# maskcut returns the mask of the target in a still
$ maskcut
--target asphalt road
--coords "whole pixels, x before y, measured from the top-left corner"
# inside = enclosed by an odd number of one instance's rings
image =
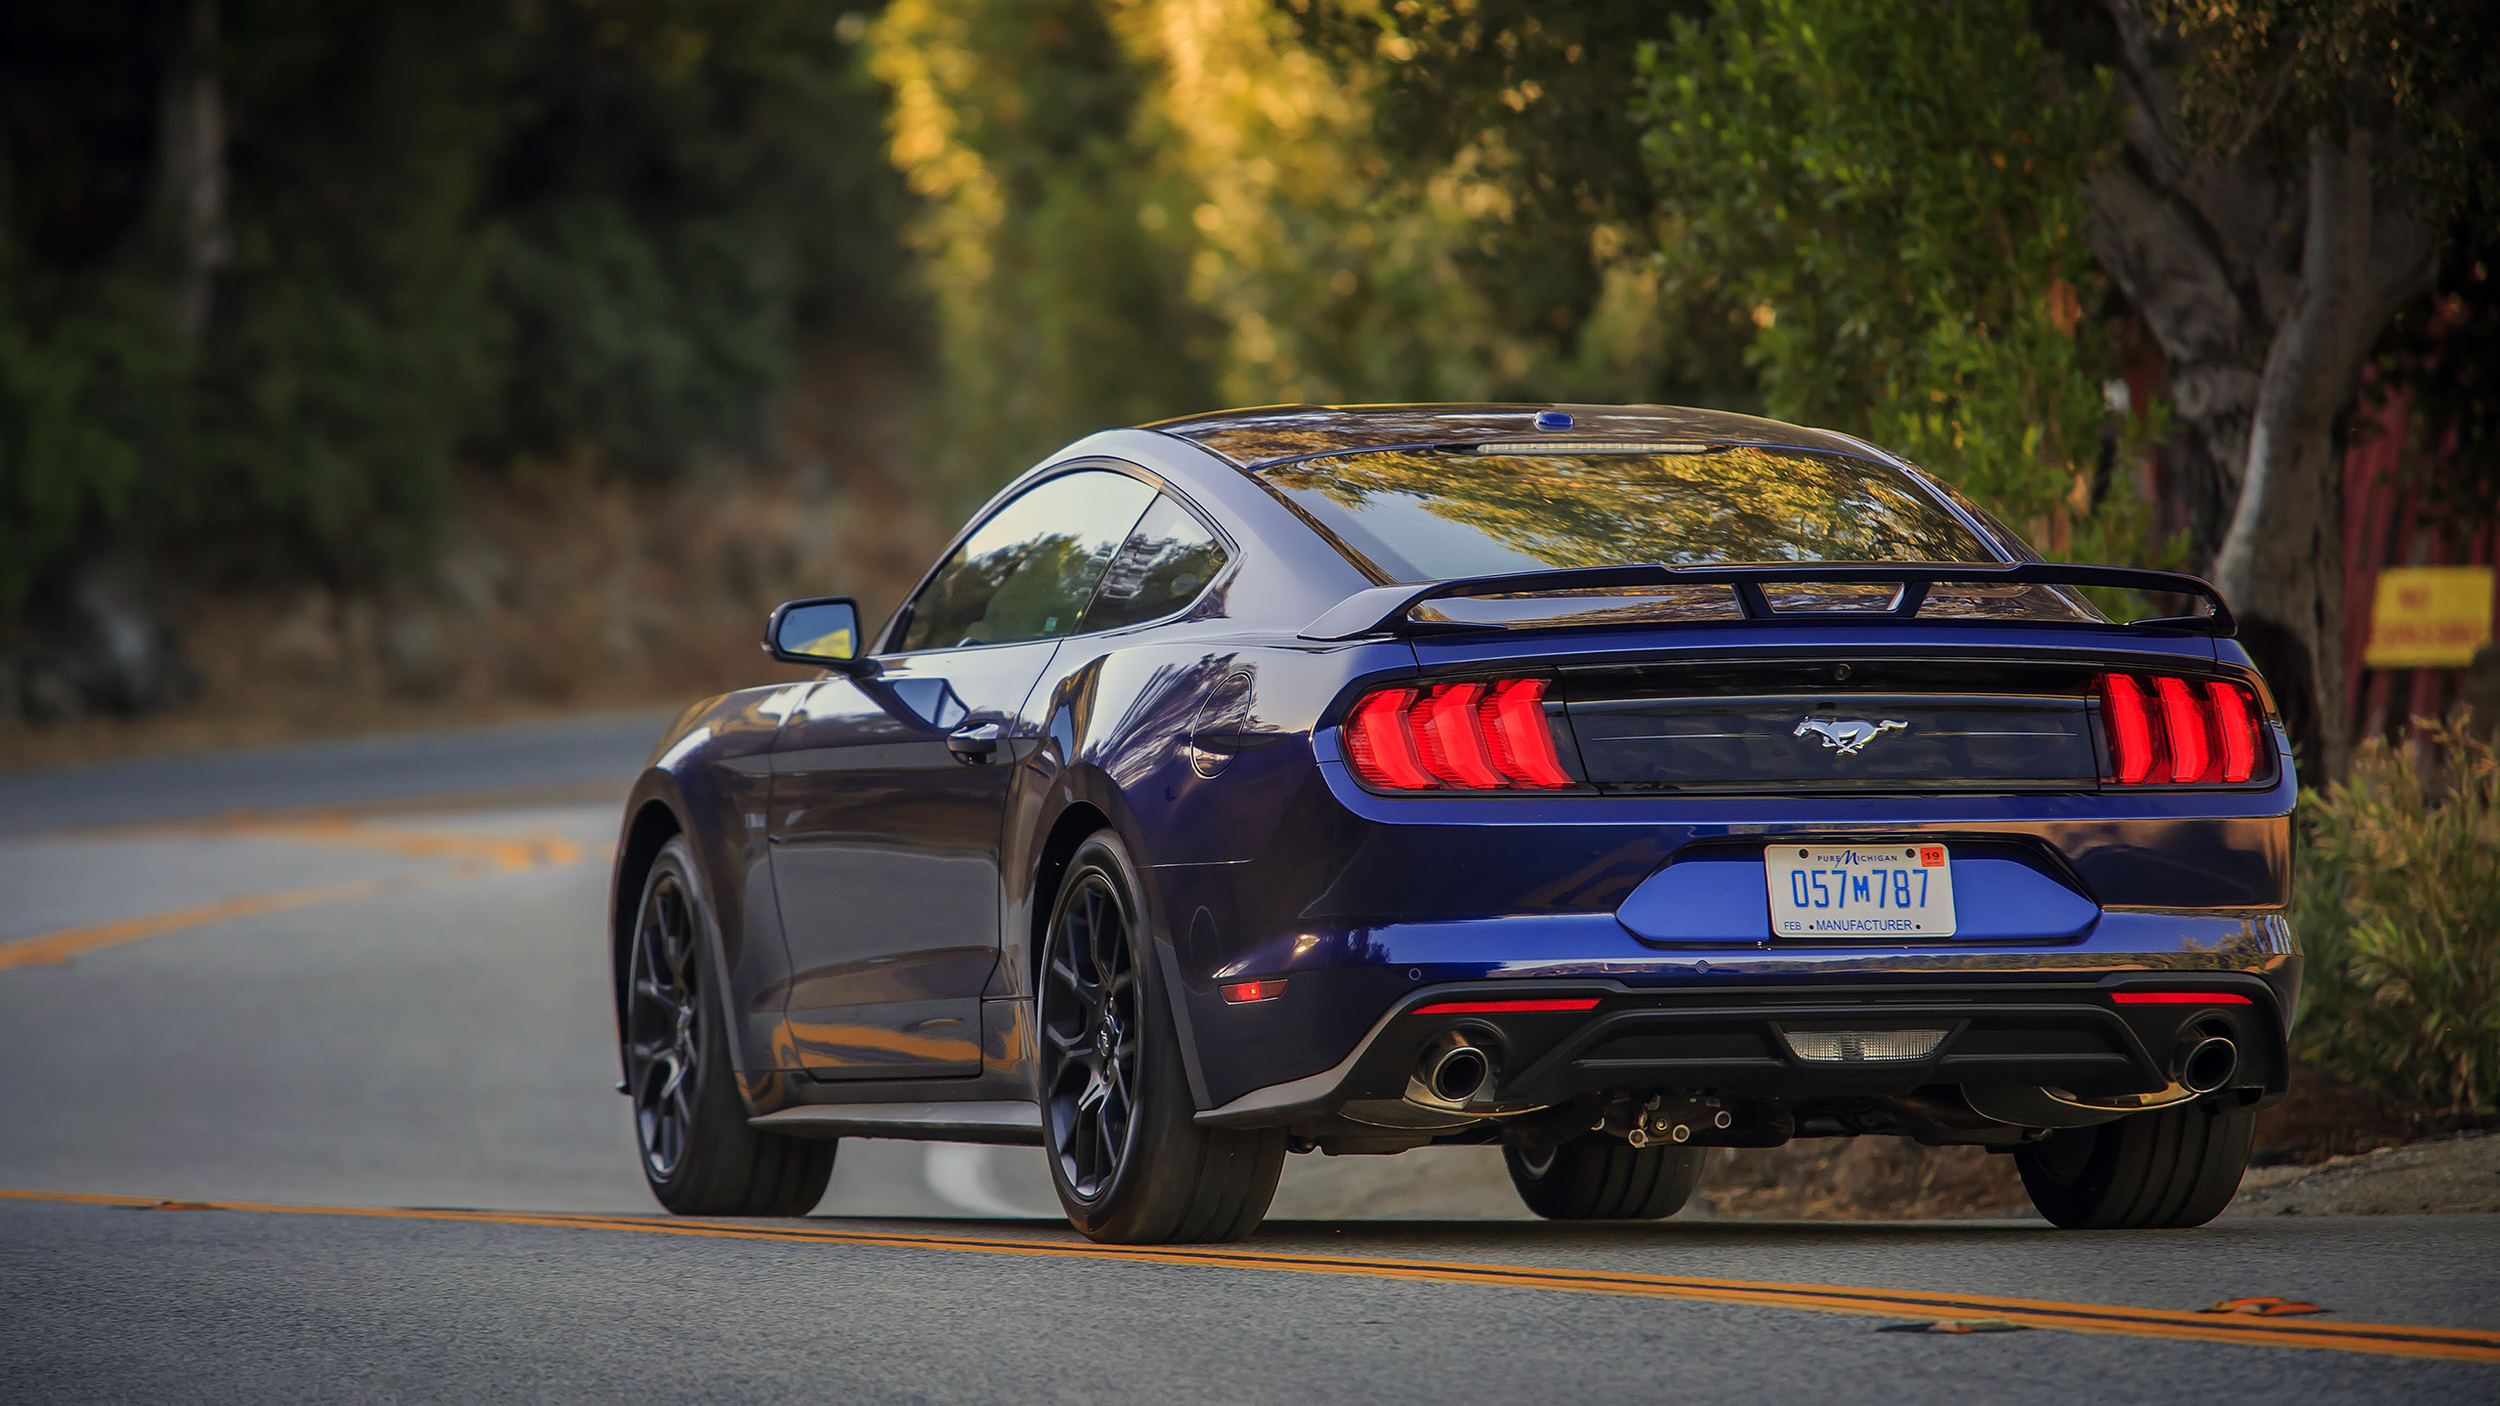
[[[1729,1220],[1562,1228],[1520,1219],[1473,1153],[1292,1162],[1276,1216],[1247,1246],[1213,1253],[1104,1253],[1051,1219],[1032,1151],[846,1143],[825,1205],[803,1222],[695,1223],[660,1217],[641,1185],[615,1075],[598,928],[615,801],[663,720],[646,715],[0,777],[0,1400],[1511,1401],[1515,1400],[2500,1401],[2500,1217],[2246,1220],[2157,1235],[2056,1233],[2033,1221],[1826,1226]],[[2264,1294],[2316,1301],[2329,1313],[2272,1319],[2194,1313],[2220,1299]],[[1903,1322],[1995,1320],[2022,1330],[1957,1334],[1879,1332]]]

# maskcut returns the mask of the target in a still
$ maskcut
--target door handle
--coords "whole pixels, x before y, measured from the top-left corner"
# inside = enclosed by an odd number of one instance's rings
[[[960,760],[972,763],[986,762],[994,756],[998,749],[1001,731],[1000,725],[992,720],[965,725],[950,733],[946,740],[947,748]]]

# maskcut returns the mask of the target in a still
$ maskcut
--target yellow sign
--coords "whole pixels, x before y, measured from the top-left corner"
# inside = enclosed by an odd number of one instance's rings
[[[2371,668],[2464,667],[2478,649],[2492,639],[2495,574],[2490,566],[2389,567],[2378,574],[2371,634],[2365,652],[2365,664]]]

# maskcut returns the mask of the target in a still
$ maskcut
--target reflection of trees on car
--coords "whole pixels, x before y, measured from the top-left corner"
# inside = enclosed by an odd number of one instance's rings
[[[1168,613],[1191,600],[1222,566],[1226,554],[1205,527],[1164,498],[1151,507],[1108,568],[1085,615],[1085,629],[1104,629],[1145,622]]]
[[[1931,503],[1919,501],[1888,470],[1835,457],[1737,447],[1690,455],[1501,455],[1384,451],[1300,463],[1270,471],[1265,477],[1334,527],[1347,517],[1403,562],[1374,562],[1385,571],[1412,580],[1451,575],[1431,558],[1449,549],[1379,512],[1384,495],[1401,495],[1425,512],[1546,565],[1559,568],[1621,564],[1849,560],[1985,561],[1989,558],[1969,531]]]
[[[1106,562],[1108,553],[1089,549],[1073,534],[1056,534],[1028,542],[1021,540],[986,554],[954,561],[943,571],[911,629],[907,649],[939,648],[1049,637],[1070,632]]]
[[[1073,535],[1050,535],[1033,543],[993,595],[979,624],[967,634],[978,643],[1047,637],[1071,632],[1108,560],[1109,552],[1090,550]]]

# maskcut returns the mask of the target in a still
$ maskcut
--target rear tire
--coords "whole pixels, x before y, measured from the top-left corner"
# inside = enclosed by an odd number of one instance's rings
[[[1092,837],[1073,855],[1053,907],[1040,976],[1037,1016],[1039,1100],[1052,1182],[1072,1226],[1097,1242],[1142,1244],[1238,1241],[1255,1229],[1272,1201],[1287,1150],[1283,1131],[1200,1128],[1153,940],[1143,931],[1144,895],[1121,844],[1107,832]]]
[[[2127,1229],[2186,1228],[2204,1224],[2219,1214],[2235,1196],[2251,1151],[2257,1114],[2245,1108],[2212,1109],[2200,1103],[2138,1114],[2092,1127],[2063,1130],[2014,1152],[2017,1166],[2032,1202],[2051,1223],[2066,1229]]]
[[[1583,1139],[1548,1148],[1505,1147],[1504,1155],[1513,1183],[1525,1205],[1539,1216],[1551,1220],[1659,1219],[1671,1216],[1684,1206],[1698,1183],[1703,1157],[1702,1148],[1653,1146],[1636,1149],[1615,1140]]]
[[[711,991],[708,945],[717,937],[689,847],[681,836],[664,845],[645,881],[629,960],[623,1047],[643,1170],[654,1195],[667,1210],[684,1216],[805,1216],[823,1196],[837,1151],[835,1141],[799,1139],[753,1130],[731,1060],[719,1001]]]

